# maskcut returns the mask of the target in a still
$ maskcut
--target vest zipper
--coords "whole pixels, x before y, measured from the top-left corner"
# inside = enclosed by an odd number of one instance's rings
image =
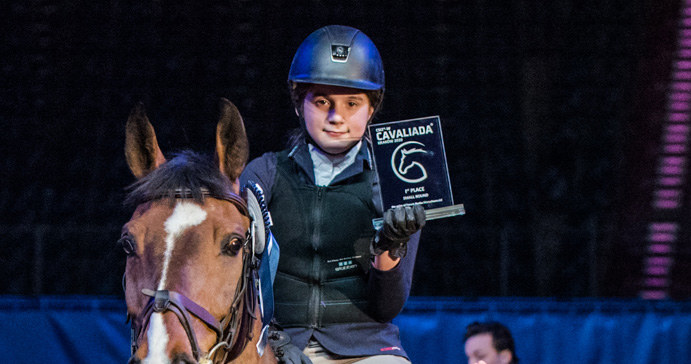
[[[319,251],[321,234],[320,223],[322,220],[322,200],[325,188],[325,187],[317,186],[317,197],[316,199],[312,217],[313,221],[317,222],[312,237],[312,245],[315,252],[312,264],[312,277],[316,278],[312,283],[312,287],[309,307],[310,311],[310,326],[314,328],[319,327],[320,317],[321,289],[321,260]]]

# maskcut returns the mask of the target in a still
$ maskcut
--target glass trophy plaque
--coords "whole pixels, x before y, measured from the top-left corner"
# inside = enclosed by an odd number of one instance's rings
[[[421,205],[425,208],[427,220],[465,214],[463,204],[454,204],[451,189],[440,121],[438,115],[414,119],[374,124],[368,127],[371,135],[375,166],[380,182],[380,193],[384,210],[394,207],[413,205]],[[381,228],[382,218],[373,220],[374,228]]]

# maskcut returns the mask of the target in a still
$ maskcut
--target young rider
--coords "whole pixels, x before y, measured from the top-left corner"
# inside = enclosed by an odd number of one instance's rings
[[[366,130],[381,104],[384,92],[384,72],[381,57],[373,42],[361,31],[347,26],[331,25],[316,30],[304,40],[295,54],[288,77],[291,95],[301,126],[292,136],[290,148],[276,153],[267,153],[249,163],[240,179],[242,184],[249,180],[258,183],[263,189],[274,224],[272,230],[281,248],[281,255],[274,284],[275,318],[283,331],[272,334],[270,341],[281,362],[292,363],[310,362],[341,363],[348,362],[409,363],[400,341],[398,328],[391,322],[401,311],[409,295],[420,232],[426,219],[421,206],[393,208],[383,212],[379,196],[379,185],[373,166]],[[379,231],[373,228],[372,219],[383,215],[385,223]]]

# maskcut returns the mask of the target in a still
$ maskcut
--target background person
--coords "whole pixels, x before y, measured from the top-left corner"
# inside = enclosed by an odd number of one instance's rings
[[[487,364],[517,364],[519,360],[515,353],[515,344],[510,330],[505,326],[497,322],[474,322],[467,326],[464,337],[465,347],[465,353],[468,358],[468,364],[482,363]]]

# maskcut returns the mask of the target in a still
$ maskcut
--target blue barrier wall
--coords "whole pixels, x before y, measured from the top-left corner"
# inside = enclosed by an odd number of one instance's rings
[[[412,297],[404,311],[396,320],[401,329],[403,343],[414,363],[461,363],[465,361],[462,345],[462,337],[465,326],[473,321],[497,320],[505,323],[512,331],[516,339],[517,353],[523,363],[598,364],[628,363],[691,363],[691,302],[660,302],[633,300],[563,300],[508,298],[494,299],[434,298]],[[129,326],[125,324],[125,308],[122,300],[108,297],[79,296],[75,297],[0,297],[0,353],[3,363],[126,363],[129,353]]]

